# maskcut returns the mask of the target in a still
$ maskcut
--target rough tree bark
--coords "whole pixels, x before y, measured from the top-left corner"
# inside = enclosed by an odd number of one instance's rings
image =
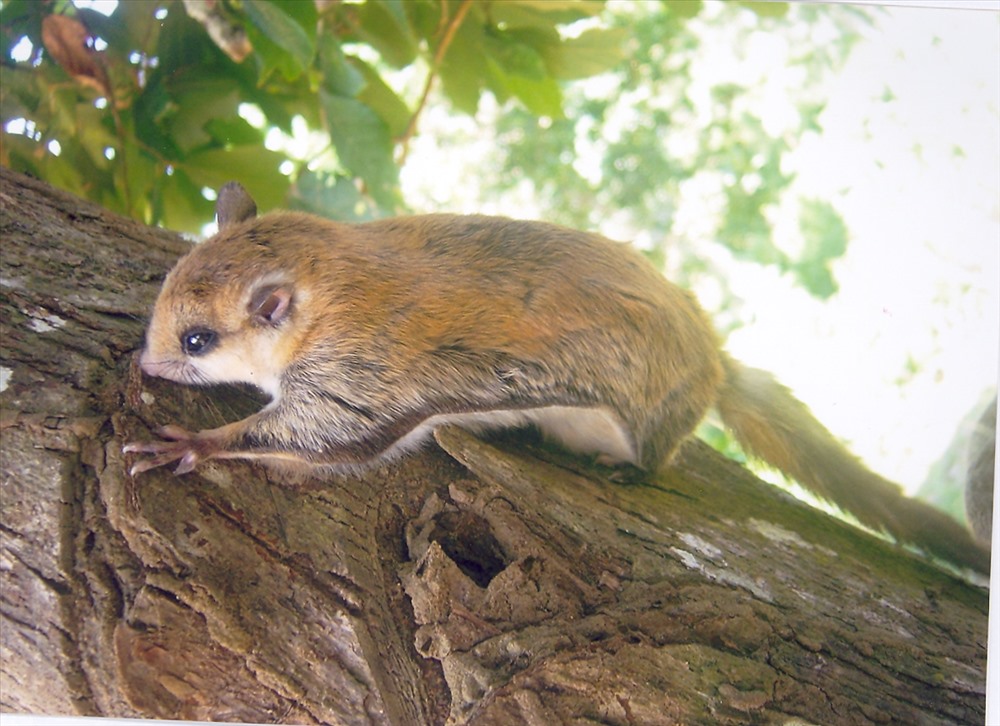
[[[795,717],[814,724],[983,723],[987,598],[984,590],[789,498],[696,442],[686,446],[675,468],[655,480],[621,485],[588,464],[515,435],[488,444],[458,430],[440,431],[439,446],[363,478],[295,478],[241,463],[214,463],[183,479],[161,469],[130,479],[120,446],[169,421],[200,429],[243,414],[259,403],[240,390],[201,391],[139,377],[132,362],[162,276],[188,244],[175,235],[127,221],[29,178],[0,169],[2,369],[2,640],[0,705],[5,711],[264,722],[374,724],[495,723],[778,723]]]

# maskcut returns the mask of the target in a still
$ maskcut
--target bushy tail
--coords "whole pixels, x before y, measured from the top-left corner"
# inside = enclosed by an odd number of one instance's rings
[[[717,404],[722,418],[735,437],[748,452],[781,471],[820,497],[833,503],[873,529],[887,532],[899,541],[916,545],[943,559],[989,573],[989,555],[958,522],[932,506],[905,496],[897,485],[870,471],[838,442],[835,438],[788,389],[764,371],[747,367],[725,356],[726,379]]]

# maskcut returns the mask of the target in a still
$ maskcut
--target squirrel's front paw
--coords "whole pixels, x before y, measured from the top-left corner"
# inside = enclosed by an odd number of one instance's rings
[[[129,471],[132,476],[179,460],[179,462],[173,473],[180,475],[193,471],[201,460],[210,457],[214,449],[213,442],[209,438],[197,433],[192,433],[178,426],[169,425],[160,428],[155,432],[165,441],[141,442],[130,442],[123,447],[123,453],[151,454],[152,457],[135,462]]]

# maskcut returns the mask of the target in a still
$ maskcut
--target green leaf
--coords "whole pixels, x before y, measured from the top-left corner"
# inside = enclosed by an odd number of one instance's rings
[[[35,0],[7,0],[0,9],[0,22],[6,27],[28,18],[32,15],[43,11]],[[49,10],[43,10],[46,14]]]
[[[49,100],[51,104],[50,109],[49,128],[45,131],[56,134],[69,133],[76,131],[76,117],[80,99],[77,87],[63,84],[58,84],[51,90]]]
[[[196,233],[213,219],[213,204],[202,195],[202,187],[192,182],[189,176],[181,170],[175,170],[173,174],[163,176],[158,193],[158,203],[154,214],[162,219],[164,226],[174,230]]]
[[[507,33],[495,33],[486,35],[485,49],[488,59],[493,61],[508,75],[514,75],[533,80],[541,80],[547,76],[547,69],[541,55],[531,46],[523,42],[513,34]]]
[[[830,269],[831,262],[843,256],[846,252],[848,244],[848,230],[841,216],[830,203],[822,200],[802,200],[799,218],[799,226],[805,245],[800,259],[793,267],[798,278],[805,288],[814,296],[825,299],[837,292],[838,285]]]
[[[529,111],[538,116],[548,116],[554,118],[562,118],[562,93],[556,81],[550,76],[543,74],[538,78],[508,72],[492,55],[485,55],[486,65],[489,74],[490,88],[502,104],[511,94],[519,99]]]
[[[322,75],[322,85],[335,95],[350,97],[356,96],[365,86],[366,79],[345,56],[338,40],[333,35],[327,34],[320,39],[319,46],[319,64]]]
[[[253,127],[242,118],[238,117],[212,118],[205,125],[205,130],[214,141],[224,146],[237,146],[251,144],[263,145],[264,135],[260,130]]]
[[[306,88],[305,79],[300,79],[299,84],[300,88],[244,88],[245,100],[258,105],[266,116],[268,125],[276,126],[288,134],[292,133],[292,119],[300,114],[311,128],[321,127],[321,114],[315,88]]]
[[[317,17],[314,3],[298,0],[244,0],[243,7],[250,22],[246,28],[252,43],[264,63],[265,75],[274,69],[279,70],[287,80],[296,80],[311,64],[316,52],[316,29]]]
[[[190,74],[176,82],[170,90],[170,112],[164,119],[163,128],[169,135],[173,143],[184,153],[212,142],[213,138],[206,129],[213,119],[231,119],[235,116],[240,100],[239,90],[228,80],[200,76],[193,69]]]
[[[109,53],[116,53],[123,58],[133,52],[148,52],[149,37],[155,37],[156,30],[160,27],[161,21],[155,18],[154,14],[159,7],[157,3],[141,2],[119,2],[115,12],[108,16],[88,8],[77,8],[77,16],[88,30],[108,43]]]
[[[553,118],[559,118],[563,117],[562,100],[562,93],[557,82],[552,77],[546,77],[538,80],[512,75],[506,77],[505,83],[507,90],[521,101],[533,113],[538,116],[545,116]]]
[[[799,226],[806,243],[803,258],[828,261],[841,257],[846,253],[848,242],[848,231],[842,217],[828,201],[818,199],[802,200],[799,218]]]
[[[4,122],[18,117],[31,116],[38,107],[41,96],[39,89],[38,77],[35,73],[19,67],[12,68],[4,65],[0,67],[0,77],[2,81],[0,85],[0,118]]]
[[[604,0],[509,0],[503,5],[510,5],[545,13],[554,14],[572,12],[575,19],[595,16],[603,10],[605,4]]]
[[[774,2],[747,0],[741,0],[740,4],[752,11],[760,17],[783,17],[788,13],[789,5],[787,2]]]
[[[164,124],[167,119],[176,109],[162,81],[163,77],[157,74],[137,97],[132,109],[135,119],[135,139],[150,149],[154,149],[163,157],[169,160],[177,159],[182,154],[172,135],[166,132]]]
[[[821,300],[826,300],[838,292],[839,286],[828,267],[820,264],[797,265],[792,268],[800,284],[813,296]]]
[[[440,74],[444,93],[458,109],[472,116],[477,111],[481,90],[485,82],[482,47],[485,41],[481,25],[467,20],[456,33],[444,57],[440,70]]]
[[[77,128],[74,137],[91,158],[104,161],[104,152],[107,147],[117,147],[119,143],[119,138],[114,132],[112,123],[102,123],[106,118],[106,114],[89,103],[78,104],[76,119]],[[123,109],[120,113],[123,125],[127,125],[127,130],[131,136],[131,114],[129,109]]]
[[[28,36],[33,45],[33,56],[37,57],[42,46],[40,42],[41,34],[41,25],[43,17],[51,12],[47,6],[34,0],[6,0],[0,9],[0,57],[5,73],[12,62],[9,54],[13,46],[24,36]]]
[[[569,23],[598,15],[604,8],[604,0],[505,0],[501,2],[493,2],[489,8],[493,22],[511,27],[551,27],[556,24]]]
[[[326,113],[326,126],[341,162],[346,169],[364,181],[368,191],[380,206],[390,209],[396,205],[398,189],[398,168],[393,159],[393,147],[387,126],[370,107],[355,99],[336,96],[320,89],[320,101]]]
[[[280,173],[278,168],[285,156],[252,145],[226,149],[210,149],[193,153],[176,167],[185,172],[196,186],[217,189],[227,182],[237,180],[247,188],[262,210],[282,206],[290,183],[288,178]]]
[[[810,103],[806,102],[798,104],[798,110],[801,121],[800,127],[801,129],[800,133],[810,131],[820,133],[824,130],[820,122],[820,117],[826,106],[825,101]]]
[[[264,35],[252,25],[246,26],[247,36],[254,49],[253,57],[257,62],[259,76],[262,86],[273,74],[277,73],[287,81],[293,81],[302,75],[304,68],[288,53],[273,43]]]
[[[318,16],[315,3],[298,0],[244,0],[243,5],[249,17],[274,43],[293,55],[305,66],[310,65],[315,54],[317,33]]]
[[[364,78],[365,84],[362,90],[357,95],[358,100],[371,107],[388,126],[390,134],[394,137],[399,137],[404,133],[409,123],[412,113],[410,109],[386,83],[377,71],[360,59],[352,57],[348,60]]]
[[[112,187],[117,195],[123,189],[128,189],[128,196],[123,200],[126,214],[131,217],[142,220],[148,224],[154,224],[160,221],[154,214],[151,198],[157,180],[162,174],[165,167],[137,144],[126,144],[123,150],[119,149],[111,168],[114,174]],[[123,116],[123,123],[132,124],[131,119]]]
[[[357,30],[359,38],[367,42],[379,52],[383,60],[398,69],[411,64],[416,57],[418,47],[405,11],[405,6],[402,0],[369,0],[358,8],[358,16],[359,26]]]
[[[156,46],[149,53],[157,58],[159,63],[157,69],[150,74],[150,80],[161,75],[167,83],[177,73],[192,68],[197,68],[201,73],[208,74],[218,73],[221,68],[236,66],[222,52],[209,37],[202,26],[179,8],[169,13],[164,21],[157,21],[159,30]],[[151,3],[133,3],[127,3],[130,8],[137,6],[143,8],[156,7]],[[145,43],[135,47],[145,48]],[[126,3],[119,4],[120,9]]]
[[[596,29],[586,31],[579,36],[541,50],[545,58],[549,71],[557,78],[564,80],[578,79],[596,75],[612,68],[624,59],[624,44],[630,35],[624,28]]]
[[[689,19],[694,17],[701,12],[703,5],[702,0],[661,0],[664,6],[676,17],[683,19]]]
[[[41,164],[38,154],[39,144],[21,134],[10,134],[6,132],[0,132],[3,143],[3,161],[13,169],[41,179],[47,178],[41,170]]]
[[[527,108],[537,115],[556,117],[562,116],[562,93],[554,78],[549,73],[543,57],[532,44],[543,45],[558,41],[556,35],[535,29],[527,30],[490,33],[485,36],[485,59],[491,75],[492,87],[500,100],[507,94],[513,95],[523,102]]]
[[[305,170],[297,179],[290,202],[291,208],[309,212],[332,219],[344,221],[363,221],[373,219],[376,211],[371,202],[360,193],[355,183],[345,176]]]
[[[88,185],[93,184],[98,180],[105,182],[94,185],[102,189],[106,189],[108,182],[107,178],[101,179],[100,175],[86,174],[86,165],[76,163],[75,155],[68,150],[66,154],[59,157],[47,156],[40,164],[43,176],[49,183],[55,186],[81,195],[86,194]],[[108,208],[119,213],[126,213],[122,199],[116,198],[110,199],[105,197],[101,200]]]

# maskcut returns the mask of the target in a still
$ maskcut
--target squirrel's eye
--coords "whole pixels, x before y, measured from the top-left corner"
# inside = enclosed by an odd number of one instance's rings
[[[183,352],[187,355],[194,356],[202,355],[206,353],[215,345],[217,338],[216,333],[210,329],[196,328],[185,331],[181,336],[180,341]]]

